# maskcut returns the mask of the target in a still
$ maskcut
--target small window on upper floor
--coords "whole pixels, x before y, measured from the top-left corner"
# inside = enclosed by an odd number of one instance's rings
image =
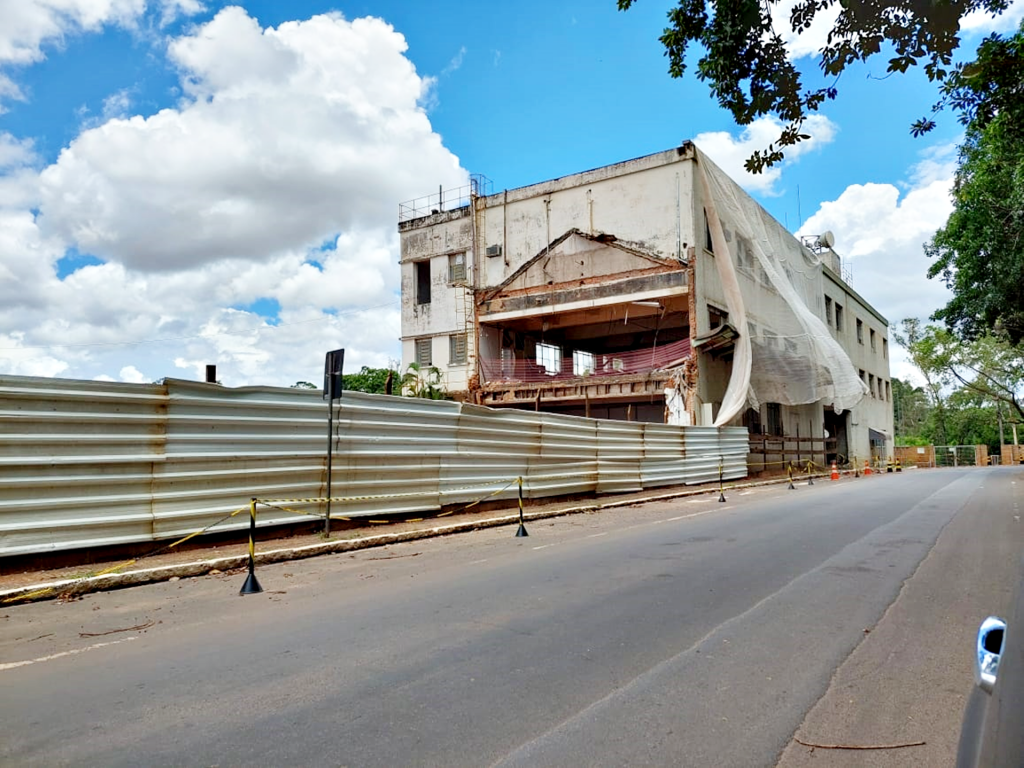
[[[727,322],[729,316],[727,311],[719,309],[711,305],[707,305],[709,321],[709,328],[713,330]]]
[[[882,338],[882,342],[883,358],[888,359],[888,342],[886,338]]]
[[[824,298],[825,304],[825,316],[826,324],[831,327],[833,323],[833,303],[832,298],[826,295]]]
[[[596,369],[596,360],[594,354],[587,351],[573,350],[573,376],[586,376],[594,373]]]
[[[424,338],[415,340],[415,360],[422,370],[432,365],[432,338]]]
[[[430,260],[414,262],[416,293],[416,303],[421,305],[431,303],[431,293]]]
[[[461,365],[467,363],[467,343],[468,333],[450,334],[449,339],[450,346],[449,351],[449,365]]]
[[[448,279],[449,283],[460,283],[465,282],[467,278],[466,256],[465,252],[448,255]]]
[[[835,307],[835,327],[837,331],[843,331],[843,306],[836,302]]]
[[[869,374],[869,388],[870,394],[872,398],[876,398],[877,394],[875,386],[875,377],[873,374]]]
[[[536,343],[536,364],[545,368],[545,373],[550,376],[555,376],[560,373],[561,365],[561,349],[559,346],[543,343]]]
[[[705,248],[709,253],[714,253],[708,218],[705,211],[704,220]]]
[[[857,340],[859,344],[864,344],[863,331],[863,323],[860,319],[856,319],[856,334]]]
[[[876,333],[874,329],[869,329],[870,349],[871,347],[872,352],[877,352]]]

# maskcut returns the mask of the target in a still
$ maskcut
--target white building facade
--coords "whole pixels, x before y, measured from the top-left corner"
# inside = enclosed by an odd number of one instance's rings
[[[892,454],[893,424],[886,321],[842,279],[838,260],[827,237],[804,246],[688,142],[676,149],[496,194],[488,194],[479,180],[461,195],[442,194],[400,208],[403,366],[437,367],[450,395],[473,402],[605,418],[701,425],[745,424],[759,436],[826,440],[820,459],[861,460]]]

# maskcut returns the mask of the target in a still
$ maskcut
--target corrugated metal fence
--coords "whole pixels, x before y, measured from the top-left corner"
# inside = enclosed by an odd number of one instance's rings
[[[249,499],[317,499],[326,496],[326,405],[316,391],[265,387],[230,388],[180,380],[148,385],[0,376],[0,556],[169,539],[206,527],[247,504]],[[746,477],[747,434],[745,429],[679,428],[348,392],[336,410],[333,442],[333,491],[332,515],[358,516],[436,511],[445,505],[473,502],[521,475],[528,498],[592,492],[610,493],[716,480],[721,459],[726,480]],[[288,523],[303,519],[288,511],[260,508],[260,526]],[[287,507],[312,515],[324,515],[323,502],[288,502]],[[245,515],[227,519],[217,530],[247,527]],[[514,484],[494,498],[515,498]]]

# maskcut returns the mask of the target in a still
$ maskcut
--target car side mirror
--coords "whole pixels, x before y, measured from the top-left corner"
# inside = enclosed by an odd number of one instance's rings
[[[985,692],[991,694],[995,685],[1006,626],[1006,622],[997,617],[990,616],[982,622],[977,635],[975,665],[975,682]]]

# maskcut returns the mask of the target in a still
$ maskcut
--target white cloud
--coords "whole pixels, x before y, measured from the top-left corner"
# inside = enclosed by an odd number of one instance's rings
[[[181,68],[188,99],[178,110],[166,109],[151,117],[114,120],[81,134],[42,175],[44,226],[87,251],[144,270],[182,269],[220,258],[263,260],[280,251],[308,247],[339,231],[392,224],[397,202],[421,194],[426,182],[454,187],[465,183],[466,173],[433,131],[419,103],[425,85],[407,58],[405,38],[377,18],[348,21],[334,14],[263,30],[241,8],[227,8],[193,34],[171,43],[171,57]]]
[[[827,38],[843,6],[836,3],[817,12],[810,27],[799,34],[793,32],[790,20],[792,8],[804,0],[784,0],[770,6],[773,30],[782,38],[790,58],[797,59],[807,56],[817,58],[821,50],[827,43]]]
[[[28,64],[44,59],[43,46],[48,43],[60,44],[69,34],[96,31],[106,24],[131,25],[142,15],[146,5],[145,0],[0,0],[0,16],[4,22],[0,29],[0,64]]]
[[[467,50],[465,46],[462,46],[454,57],[450,61],[442,71],[442,75],[448,75],[458,70],[462,65]]]
[[[52,377],[57,376],[66,371],[69,367],[67,363],[49,355],[39,349],[27,348],[23,345],[24,333],[0,333],[0,373],[15,375],[45,377]]]
[[[19,140],[9,133],[0,131],[0,170],[32,164],[37,159],[33,150],[33,141],[29,139]]]
[[[263,30],[240,9],[230,7],[170,45],[170,55],[180,70],[186,96],[178,106],[153,115],[112,118],[81,132],[50,167],[37,171],[31,144],[0,136],[0,151],[14,170],[0,176],[0,372],[146,382],[172,375],[203,379],[206,364],[217,364],[219,378],[228,386],[318,381],[325,350],[346,347],[346,367],[383,366],[399,355],[397,204],[442,184],[461,187],[467,175],[431,128],[421,102],[427,83],[404,55],[405,40],[377,18],[348,21],[334,14]],[[101,257],[105,263],[60,261],[69,247]],[[128,113],[128,93],[116,95],[111,105]],[[255,304],[278,309],[270,320],[255,312]],[[41,215],[32,213],[41,196]]]
[[[192,16],[203,12],[206,8],[204,4],[198,0],[160,0],[161,17],[160,22],[161,26],[166,26],[183,16]]]
[[[120,380],[124,382],[133,383],[149,383],[150,379],[143,374],[136,368],[133,366],[129,365],[122,368],[120,372]]]
[[[203,5],[197,0],[87,0],[0,0],[0,115],[4,112],[3,101],[7,99],[24,100],[24,94],[8,74],[2,71],[2,67],[30,65],[46,58],[44,49],[48,47],[62,47],[68,37],[79,34],[97,32],[106,26],[116,26],[135,30],[149,8],[153,8],[160,14],[161,24],[165,25],[180,17],[196,14],[203,10]]]
[[[694,143],[704,152],[724,171],[747,191],[769,195],[775,194],[775,185],[781,176],[782,168],[808,153],[833,141],[837,128],[825,115],[812,115],[806,120],[803,132],[813,137],[786,149],[786,158],[781,166],[776,165],[758,174],[751,174],[745,170],[744,163],[755,151],[762,150],[777,140],[783,128],[782,123],[772,117],[760,117],[743,129],[738,138],[726,131],[701,133],[694,137]]]
[[[968,33],[986,34],[991,32],[1006,33],[1015,31],[1024,17],[1024,0],[1011,0],[1006,11],[995,17],[981,10],[970,13],[961,20],[961,30]]]
[[[939,280],[927,280],[926,273],[931,263],[923,251],[923,246],[946,221],[953,208],[950,194],[953,166],[936,159],[949,157],[949,147],[938,147],[924,153],[924,159],[911,170],[904,194],[894,185],[873,183],[850,185],[836,200],[823,203],[818,210],[801,228],[798,235],[817,234],[831,229],[837,238],[835,248],[852,274],[851,285],[894,325],[898,325],[903,318],[916,317],[925,320],[948,301],[950,293]],[[905,378],[912,372],[902,355],[894,351],[891,362],[893,375]]]
[[[792,9],[805,0],[783,0],[770,6],[773,30],[784,40],[790,59],[798,59],[804,57],[818,58],[821,50],[826,46],[828,34],[834,26],[843,4],[835,3],[817,12],[810,27],[799,34],[793,33],[790,21]],[[968,34],[1009,33],[1015,31],[1024,17],[1024,0],[1011,0],[1006,11],[995,17],[982,10],[975,11],[963,17],[960,24],[961,31]]]

